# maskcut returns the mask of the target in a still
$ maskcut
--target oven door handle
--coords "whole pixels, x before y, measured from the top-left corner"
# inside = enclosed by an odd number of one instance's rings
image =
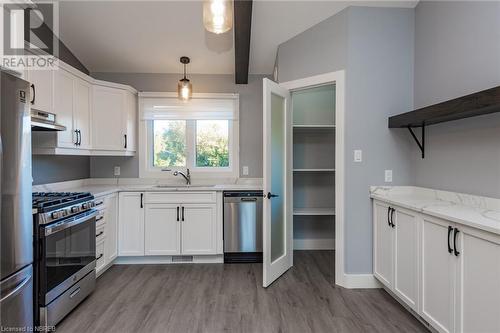
[[[63,223],[45,227],[45,236],[48,236],[52,234],[66,229],[77,225],[87,221],[97,216],[98,213],[99,212],[95,211],[90,214],[83,216],[82,217],[77,219],[70,222]]]

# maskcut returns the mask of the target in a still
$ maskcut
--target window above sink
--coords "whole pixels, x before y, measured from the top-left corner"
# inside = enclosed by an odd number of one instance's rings
[[[189,168],[194,177],[205,178],[239,177],[239,94],[193,94],[193,98],[187,102],[178,101],[176,93],[139,93],[140,125],[139,140],[140,178],[170,178],[173,172],[166,172],[161,170],[178,171],[183,171]]]

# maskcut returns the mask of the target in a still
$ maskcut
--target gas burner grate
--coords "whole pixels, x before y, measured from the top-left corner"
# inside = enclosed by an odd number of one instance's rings
[[[34,192],[32,195],[32,207],[37,209],[41,211],[46,211],[56,209],[73,205],[83,201],[94,199],[93,198],[92,194],[87,192]]]

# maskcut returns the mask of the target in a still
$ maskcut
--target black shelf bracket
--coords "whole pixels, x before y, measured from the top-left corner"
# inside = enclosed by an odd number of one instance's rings
[[[421,125],[421,143],[419,140],[416,135],[412,129],[411,125],[407,127],[411,134],[413,138],[417,144],[421,151],[422,160],[424,157],[425,159],[425,123]]]

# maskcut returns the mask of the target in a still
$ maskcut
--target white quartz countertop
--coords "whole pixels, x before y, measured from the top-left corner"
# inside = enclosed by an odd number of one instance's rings
[[[424,188],[407,186],[397,186],[393,187],[377,186],[373,186],[370,190],[370,197],[391,204],[426,214],[493,233],[500,235],[500,199],[491,198]]]
[[[262,190],[262,186],[260,182],[254,183],[240,183],[224,184],[210,185],[196,184],[189,186],[181,184],[163,184],[165,185],[151,184],[96,184],[86,181],[70,181],[72,182],[67,182],[34,186],[34,191],[52,192],[53,191],[78,192],[89,192],[96,197],[104,196],[114,193],[128,191],[153,192],[166,192],[189,191],[224,191],[239,190],[243,191]]]

